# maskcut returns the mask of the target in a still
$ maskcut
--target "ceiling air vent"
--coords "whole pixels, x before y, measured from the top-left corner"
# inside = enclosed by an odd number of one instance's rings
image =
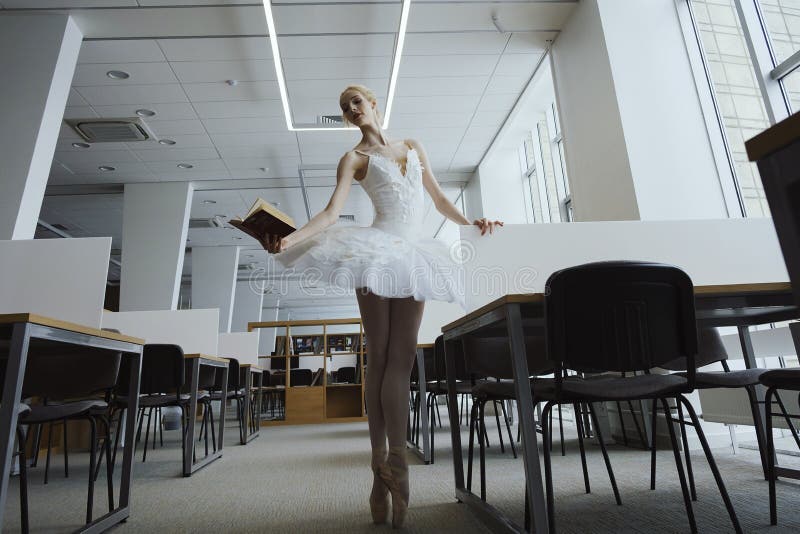
[[[224,221],[218,217],[213,217],[211,218],[197,218],[189,220],[189,228],[193,229],[198,228],[208,229],[209,228],[226,228]]]
[[[155,137],[141,118],[135,117],[133,118],[101,118],[71,119],[65,120],[80,136],[90,143],[111,142],[131,142],[155,140]]]
[[[323,115],[318,117],[318,123],[320,124],[340,126],[344,124],[344,120],[342,115]]]
[[[349,214],[345,215],[339,215],[339,219],[340,221],[344,221],[355,222],[355,215]]]

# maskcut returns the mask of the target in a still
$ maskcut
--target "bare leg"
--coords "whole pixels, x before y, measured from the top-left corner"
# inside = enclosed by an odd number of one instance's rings
[[[356,294],[367,340],[366,402],[368,415],[368,422],[372,452],[371,466],[374,473],[373,487],[370,498],[373,520],[377,523],[386,522],[388,490],[378,474],[379,467],[386,461],[386,430],[381,399],[381,386],[385,371],[389,337],[390,301],[379,297],[371,292],[358,288]]]
[[[392,523],[395,528],[402,526],[409,498],[408,466],[406,456],[406,425],[409,407],[407,402],[410,376],[416,352],[417,338],[425,303],[416,301],[412,298],[392,298],[391,303],[389,345],[385,371],[381,391],[381,398],[389,446],[389,452],[387,460],[389,475],[384,477],[392,494]]]

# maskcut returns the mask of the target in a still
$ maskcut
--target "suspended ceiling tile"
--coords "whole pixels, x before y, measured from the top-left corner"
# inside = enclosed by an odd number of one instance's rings
[[[187,94],[192,101],[215,101],[280,99],[280,93],[278,84],[274,81],[261,81],[257,82],[239,82],[233,86],[223,82],[203,83],[191,83],[183,85]]]
[[[143,102],[162,103],[187,102],[187,97],[179,84],[161,84],[157,85],[102,86],[80,87],[78,91],[90,105],[94,106],[128,104]]]
[[[337,104],[341,94],[345,88],[355,83],[352,78],[337,78],[333,79],[322,79],[291,81],[287,81],[287,89],[290,99],[299,98],[314,98],[325,99]],[[372,90],[376,97],[379,101],[385,99],[388,89],[389,79],[387,71],[386,76],[378,78],[366,78],[360,80],[360,84],[365,86]]]
[[[202,119],[234,118],[245,117],[268,117],[276,119],[285,124],[283,117],[284,117],[283,107],[280,100],[263,100],[259,101],[238,101],[216,102],[194,102],[193,104],[198,116]]]
[[[261,133],[257,135],[247,134],[211,134],[211,138],[216,147],[231,147],[254,146],[268,146],[283,145],[296,146],[297,141],[294,132]]]
[[[278,121],[271,119],[267,119],[260,117],[254,118],[231,118],[209,119],[203,119],[202,122],[206,129],[210,134],[223,133],[249,133],[272,132],[282,132],[286,131],[286,125],[284,121]]]
[[[169,135],[169,138],[177,143],[171,147],[176,149],[185,148],[192,148],[213,147],[210,137],[207,134]],[[170,147],[161,145],[157,143],[129,143],[130,147],[135,149],[150,150],[169,150]]]
[[[348,78],[357,84],[362,80],[378,78],[388,78],[391,72],[392,57],[388,56],[380,57],[346,57],[283,59],[285,79],[292,81],[337,78]],[[339,95],[330,95],[337,98]]]
[[[72,119],[91,118],[95,118],[99,116],[97,112],[93,108],[89,106],[67,106],[64,110],[63,119]]]
[[[418,129],[424,125],[426,127],[457,127],[461,126],[466,127],[470,121],[470,114],[449,112],[445,113],[440,112],[416,111],[402,112],[395,107],[392,113],[390,124],[390,128],[401,128]]]
[[[481,99],[479,107],[483,112],[502,111],[509,112],[518,98],[518,94],[510,93],[503,93],[499,94],[487,94]]]
[[[367,27],[371,33],[377,33],[396,32],[399,25],[401,4],[386,4],[338,3],[334,5],[309,4],[303,5],[282,5],[273,7],[273,13],[277,32],[280,36],[298,34],[310,34],[314,35],[331,34],[362,34]]]
[[[88,104],[84,98],[73,88],[70,88],[66,105],[69,106],[87,106]]]
[[[18,9],[22,8],[29,9],[45,9],[68,8],[87,8],[110,7],[137,7],[137,0],[36,0],[35,3],[30,0],[3,0],[2,5],[7,9]]]
[[[267,81],[276,79],[276,74],[272,60],[252,60],[238,61],[229,60],[225,61],[200,61],[176,62],[170,63],[181,83],[218,82],[223,82],[227,80],[250,81]]]
[[[250,60],[272,60],[272,54],[268,37],[237,37],[174,39],[161,39],[157,41],[169,62],[191,62],[229,60],[237,61]]]
[[[145,62],[162,62],[167,60],[155,40],[145,40],[133,39],[131,40],[108,40],[86,41],[82,43],[78,59],[78,64],[91,63],[122,63]]]
[[[226,166],[229,170],[252,170],[255,178],[260,174],[264,176],[277,165],[281,164],[288,168],[294,168],[295,170],[300,163],[300,159],[293,156],[275,156],[273,157],[251,158],[224,158],[223,160]],[[268,169],[268,171],[259,171],[261,167]]]
[[[258,145],[217,147],[220,154],[224,159],[251,158],[299,158],[299,153],[296,145],[276,145],[272,146],[264,144]]]
[[[463,76],[490,76],[499,58],[495,55],[439,55],[435,56],[411,56],[403,57],[400,72],[403,77]]]
[[[523,74],[531,75],[541,58],[542,53],[535,53],[531,54],[505,54],[501,57],[494,75],[501,76],[515,76]]]
[[[429,112],[446,113],[472,113],[480,100],[480,95],[463,95],[461,96],[444,96],[396,97],[394,104],[394,111],[401,113],[416,113],[424,115]]]
[[[489,80],[488,76],[433,76],[429,77],[399,77],[396,94],[403,97],[414,96],[425,96],[429,95],[436,96],[481,95]]]
[[[485,54],[497,56],[502,52],[509,38],[505,34],[486,32],[484,33],[425,33],[407,34],[403,52],[404,58],[412,56],[449,55],[459,55],[463,54],[470,55]]]
[[[93,170],[97,170],[97,166],[110,164],[116,166],[117,163],[130,162],[139,162],[138,158],[129,150],[125,149],[121,150],[95,151],[87,149],[80,152],[76,151],[56,151],[54,154],[54,161],[65,165],[75,171],[80,170],[89,166]]]
[[[157,103],[149,102],[151,103],[141,103],[121,104],[104,106],[100,105],[93,106],[95,110],[99,113],[101,117],[131,117],[136,116],[136,110],[145,109],[155,112],[155,116],[151,118],[144,118],[145,122],[149,124],[157,121],[197,119],[197,115],[194,110],[191,104],[187,102]]]
[[[278,41],[281,57],[285,59],[312,58],[353,57],[360,56],[393,56],[395,35],[387,34],[376,35],[372,34],[365,35],[322,35],[280,36]]]
[[[161,138],[167,136],[179,134],[205,134],[206,132],[202,122],[196,119],[188,120],[151,120],[147,123],[157,137]]]
[[[170,147],[165,150],[138,150],[134,151],[136,155],[141,161],[148,162],[164,161],[185,162],[193,163],[198,160],[207,160],[220,159],[217,151],[213,148],[174,148]]]
[[[493,76],[486,88],[486,94],[495,94],[512,93],[518,96],[522,92],[530,79],[532,72],[511,76]]]
[[[555,32],[540,31],[535,33],[513,33],[505,50],[504,54],[529,53],[542,53],[546,47],[548,40],[552,41],[559,33]]]
[[[92,63],[78,64],[75,69],[74,77],[72,83],[73,87],[102,86],[123,86],[147,84],[161,84],[178,83],[170,65],[166,62],[152,62],[150,63]],[[114,70],[126,72],[131,77],[124,80],[115,79],[108,77],[107,73]]]

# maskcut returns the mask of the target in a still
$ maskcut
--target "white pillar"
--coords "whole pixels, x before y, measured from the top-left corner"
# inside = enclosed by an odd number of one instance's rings
[[[679,219],[727,217],[722,189],[674,0],[651,0],[645,3],[620,0],[584,0],[578,4],[553,45],[553,69],[575,219],[579,221]]]
[[[191,260],[192,282],[192,309],[219,308],[219,332],[231,332],[231,326],[236,279],[238,269],[239,247],[193,247]]]
[[[126,184],[124,194],[121,291],[120,296],[120,311],[161,310],[176,309],[183,267],[193,186],[184,182]]]
[[[263,292],[252,286],[249,281],[240,281],[236,283],[231,328],[231,332],[247,332],[247,323],[261,321],[263,301]],[[258,328],[255,332],[261,332]]]
[[[38,14],[34,15],[0,14],[0,113],[5,127],[0,130],[0,234],[0,239],[33,239],[37,223],[68,95],[83,36],[71,17],[63,15]]]

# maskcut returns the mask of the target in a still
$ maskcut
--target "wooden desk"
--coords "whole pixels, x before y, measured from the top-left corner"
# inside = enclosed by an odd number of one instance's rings
[[[444,334],[451,434],[455,479],[455,498],[466,504],[494,531],[511,532],[524,532],[523,528],[467,489],[464,480],[463,460],[453,371],[455,367],[455,345],[462,336],[507,336],[510,343],[514,381],[522,439],[522,454],[527,486],[528,507],[531,512],[531,532],[548,532],[548,522],[538,454],[538,445],[524,339],[526,335],[544,335],[544,294],[511,294],[497,299],[442,328]],[[704,326],[738,326],[747,367],[755,366],[755,359],[749,334],[748,326],[800,317],[800,309],[793,305],[791,287],[788,283],[767,283],[719,286],[695,286],[695,297],[698,323]]]
[[[112,354],[122,353],[123,357],[132,359],[129,391],[139,391],[142,349],[145,340],[28,313],[14,314],[0,314],[0,342],[9,344],[8,359],[0,409],[0,507],[0,525],[2,525],[5,508],[17,420],[16,406],[21,400],[21,394],[26,365],[29,358],[35,358],[39,350],[64,344],[104,350]],[[118,505],[115,509],[81,528],[78,532],[101,533],[131,516],[129,506],[135,431],[135,417],[127,417],[126,422],[122,471]],[[129,414],[137,414],[139,396],[129,395],[127,410]]]
[[[428,410],[422,410],[420,405],[420,428],[416,426],[416,421],[408,426],[407,433],[407,446],[418,456],[423,460],[426,465],[432,463],[432,449],[430,435],[430,424]],[[416,365],[418,372],[418,401],[421,403],[423,399],[427,399],[427,379],[425,371],[424,356],[424,350],[433,348],[435,344],[431,343],[417,345],[416,352]],[[419,441],[419,434],[421,430],[422,436],[422,447],[420,450]]]
[[[190,446],[184,447],[183,468],[183,477],[188,477],[198,470],[222,456],[224,440],[223,438],[226,406],[228,375],[228,359],[202,354],[185,354],[183,359],[191,361],[189,392],[190,396],[189,417],[187,432],[187,439],[191,439]],[[197,407],[197,400],[199,384],[199,370],[201,366],[205,366],[223,369],[221,380],[221,397],[216,450],[198,461],[193,461],[194,453],[194,435]]]
[[[247,425],[245,425],[246,431],[240,434],[240,442],[243,446],[259,436],[261,407],[261,389],[263,385],[263,369],[257,365],[249,364],[241,364],[239,368],[245,371],[245,388],[244,411]],[[251,405],[254,388],[255,388],[256,404],[254,412]]]

